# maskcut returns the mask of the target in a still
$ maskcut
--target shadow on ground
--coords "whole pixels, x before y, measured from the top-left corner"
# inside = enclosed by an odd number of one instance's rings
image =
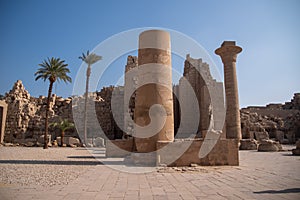
[[[102,165],[104,164],[99,161],[95,160],[96,161],[62,161],[44,160],[0,160],[0,164],[33,164],[50,165]],[[119,165],[119,162],[110,161],[109,164],[115,164]],[[106,162],[105,164],[107,164]]]
[[[267,193],[274,194],[289,193],[300,193],[300,188],[288,188],[290,189],[278,190],[267,190],[255,192],[252,193],[259,194]]]
[[[75,159],[73,158],[78,159],[92,159],[103,158],[107,158],[104,156],[69,156],[66,158],[71,158]]]

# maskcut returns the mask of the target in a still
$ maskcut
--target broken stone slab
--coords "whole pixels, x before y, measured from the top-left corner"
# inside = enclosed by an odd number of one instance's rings
[[[256,140],[252,139],[244,139],[240,140],[240,145],[239,149],[242,150],[257,150],[258,146],[258,144]]]
[[[265,140],[261,142],[258,147],[258,151],[261,152],[274,152],[282,150],[282,147],[280,143],[278,142],[277,142],[270,140]]]
[[[78,138],[72,137],[64,137],[64,145],[65,143],[68,147],[69,146],[73,145],[80,146],[80,142]],[[61,137],[57,137],[56,139],[59,146],[61,146]]]
[[[300,153],[300,141],[299,139],[296,143],[296,149],[292,149],[293,156],[294,155],[298,155],[299,157]]]
[[[3,143],[3,146],[7,147],[11,147],[15,145],[12,143]]]
[[[44,135],[40,135],[37,140],[37,143],[44,144]],[[51,135],[48,135],[48,146],[52,146],[51,139]]]
[[[294,155],[300,156],[300,149],[292,149],[293,156]]]
[[[296,143],[296,149],[300,149],[300,141],[299,139]]]
[[[29,147],[34,147],[35,145],[36,144],[30,141],[29,141],[25,143],[24,146]]]
[[[257,142],[262,142],[262,141],[270,139],[269,138],[269,134],[265,131],[256,131],[254,132],[255,136],[255,138],[259,141]]]

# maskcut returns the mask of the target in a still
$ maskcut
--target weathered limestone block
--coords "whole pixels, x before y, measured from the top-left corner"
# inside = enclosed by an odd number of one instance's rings
[[[0,144],[3,143],[5,132],[6,121],[7,115],[7,108],[8,106],[6,102],[1,100],[0,101],[0,126],[1,124],[0,129]]]
[[[37,143],[43,145],[44,143],[44,135],[40,135],[37,140]],[[48,146],[52,146],[51,137],[51,135],[48,135]]]
[[[122,140],[119,139],[115,140],[107,140],[106,143],[106,157],[125,157],[131,154],[132,151],[133,153],[133,140],[131,137],[130,139]]]
[[[254,134],[255,134],[255,138],[256,138],[258,142],[262,142],[266,140],[269,140],[269,136],[267,132],[266,131],[258,132],[260,131],[255,131]]]
[[[167,152],[162,151],[158,151],[160,164],[166,164],[169,166],[190,166],[191,164],[206,165],[212,166],[219,165],[239,165],[238,146],[238,141],[235,139],[222,139],[218,140],[211,152],[203,158],[199,158],[199,151],[203,143],[203,139],[196,139],[191,142],[183,140],[169,143],[158,142],[157,144],[159,149],[166,146],[171,150]],[[188,148],[179,158],[174,157],[176,154],[169,154],[168,152],[176,152],[183,147],[183,149]],[[175,160],[171,163],[169,162]]]
[[[296,149],[300,149],[300,141],[299,139],[296,143]]]
[[[244,139],[240,140],[240,145],[239,149],[242,150],[257,150],[258,146],[258,144],[256,140],[252,139]]]
[[[249,138],[250,131],[258,131],[257,128],[268,132],[270,138],[278,140],[281,143],[293,143],[299,138],[300,118],[300,111],[297,106],[292,104],[296,101],[297,103],[297,92],[291,101],[284,104],[270,104],[266,106],[252,106],[245,108],[241,109],[241,120],[242,126],[243,138]]]
[[[74,145],[80,146],[80,142],[78,138],[70,137],[66,136],[68,137],[64,137],[64,144],[69,145],[67,146]],[[56,137],[57,142],[60,147],[61,145],[61,137]]]
[[[300,156],[300,141],[299,139],[296,143],[296,149],[293,149],[292,151],[293,155],[297,155]]]
[[[287,138],[286,140],[285,137],[285,133],[283,131],[277,130],[275,132],[275,138],[282,144],[287,144],[288,142]]]
[[[292,149],[293,156],[294,155],[300,156],[300,149]]]
[[[258,151],[263,152],[269,152],[278,151],[282,150],[282,147],[280,143],[278,142],[277,142],[270,140],[265,140],[261,142],[258,147]]]

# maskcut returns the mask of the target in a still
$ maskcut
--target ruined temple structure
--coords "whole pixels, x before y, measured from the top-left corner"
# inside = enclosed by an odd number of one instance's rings
[[[191,86],[197,98],[197,104],[200,115],[200,119],[197,131],[197,137],[204,138],[209,128],[210,123],[212,114],[218,115],[220,119],[224,118],[225,111],[223,91],[223,82],[217,82],[212,76],[210,72],[209,65],[200,59],[191,58],[189,54],[188,54],[184,63],[184,68],[183,77],[179,80],[179,84],[173,87],[173,91],[179,102],[174,101],[174,111],[175,119],[174,126],[175,124],[175,129],[180,126],[180,116],[182,115],[186,117],[188,122],[191,122],[194,117],[193,114],[196,109],[192,102],[190,98],[185,98],[189,95],[186,88]],[[189,123],[186,123],[181,129],[181,133],[177,134],[177,138],[183,138],[187,137],[191,131],[191,127]],[[215,130],[222,130],[224,122],[215,118],[213,126]],[[225,132],[223,132],[222,137],[225,138]],[[214,108],[214,113],[213,114],[211,108]],[[179,113],[181,109],[183,113]],[[185,81],[186,79],[188,83]]]
[[[238,89],[236,73],[236,65],[237,55],[243,50],[232,41],[226,41],[214,52],[221,57],[224,67],[224,85],[213,78],[208,64],[200,58],[198,59],[193,58],[188,54],[184,63],[184,72],[177,85],[172,85],[170,36],[168,32],[157,30],[150,30],[140,34],[138,56],[128,56],[125,67],[124,86],[110,86],[88,94],[88,146],[100,146],[105,138],[107,157],[122,156],[129,157],[130,162],[150,160],[157,164],[165,164],[171,166],[184,166],[192,164],[209,165],[239,165],[238,155],[239,143],[241,149],[258,149],[258,144],[278,146],[278,142],[283,143],[295,143],[300,137],[300,93],[296,93],[291,101],[284,104],[270,104],[265,107],[250,107],[239,109]],[[0,101],[0,121],[1,125],[0,134],[1,143],[11,143],[29,146],[42,146],[44,130],[44,121],[47,98],[43,96],[37,97],[32,97],[23,85],[22,81],[18,80],[13,87]],[[78,146],[82,145],[79,140],[83,131],[84,96],[73,96],[66,99],[53,94],[50,103],[49,123],[56,122],[64,118],[76,123],[76,129],[67,130],[66,135]],[[59,139],[60,133],[58,129],[50,127],[49,132],[52,142]],[[172,155],[179,150],[183,151],[178,156]],[[191,98],[191,94],[195,94],[195,99]],[[157,124],[151,127],[151,123]],[[145,131],[148,126],[149,130]]]
[[[43,143],[44,122],[46,105],[47,98],[43,96],[37,98],[31,97],[29,93],[25,88],[22,81],[18,80],[14,85],[12,89],[5,96],[5,101],[7,104],[7,114],[5,126],[4,142],[13,143],[24,144],[28,144],[35,145],[33,144]],[[53,94],[50,101],[50,109],[49,116],[50,116],[49,123],[56,121],[60,118],[66,118],[72,120],[71,100],[70,98],[64,99]],[[52,137],[56,134],[52,129]]]
[[[128,156],[130,161],[136,163],[148,163],[154,153],[156,157],[156,164],[165,164],[171,166],[182,166],[189,165],[193,163],[204,165],[239,165],[238,152],[238,145],[241,138],[239,107],[235,65],[237,54],[242,50],[232,42],[224,42],[220,48],[216,50],[216,53],[221,56],[224,65],[226,101],[227,105],[226,114],[223,97],[223,85],[212,78],[208,64],[199,59],[193,59],[188,54],[184,67],[184,74],[178,85],[172,86],[170,37],[168,32],[157,30],[149,30],[140,34],[139,41],[139,50],[138,58],[130,56],[127,61],[125,79],[125,101],[130,101],[129,105],[123,108],[128,110],[130,114],[125,119],[124,130],[131,130],[131,137],[120,140],[112,140],[107,143],[107,148],[106,155],[110,157],[119,156]],[[189,103],[189,93],[185,93],[191,85],[196,97],[197,105],[195,108],[195,101]],[[163,121],[161,116],[165,117],[164,124],[160,130],[156,132],[152,125],[155,121]],[[161,105],[165,111],[164,115],[159,112],[151,114],[152,105]],[[188,121],[195,122],[195,113],[200,113],[199,121],[196,121],[196,129],[189,125]],[[179,149],[186,149],[179,155],[174,157],[173,152]],[[201,158],[199,150],[203,149],[208,152]],[[184,127],[174,133],[174,127],[176,130],[183,123]],[[132,87],[135,92],[133,96],[131,92],[126,93]],[[150,83],[144,80],[154,79],[156,82]],[[186,117],[184,122],[178,120],[182,116]],[[222,116],[224,119],[226,115],[225,126],[222,122]],[[211,134],[219,136],[211,139]],[[131,103],[134,98],[134,109]],[[136,124],[132,126],[132,118]],[[152,133],[147,137],[144,133]],[[208,143],[215,143],[213,147]],[[214,114],[217,120],[213,120]],[[189,137],[194,134],[194,137]]]
[[[43,96],[37,98],[30,95],[23,85],[22,81],[18,80],[13,87],[5,96],[3,101],[0,101],[0,107],[2,124],[1,135],[1,142],[19,144],[29,146],[40,146],[43,142],[45,110],[46,106],[47,98]],[[123,88],[107,87],[98,92],[89,94],[89,110],[88,121],[90,144],[95,138],[97,142],[97,137],[104,138],[104,134],[110,139],[122,138],[123,133],[114,122],[111,112],[110,101],[113,90],[118,91],[120,96],[119,101],[122,102],[123,98]],[[58,97],[54,93],[51,97],[49,123],[58,122],[64,118],[74,123],[73,116],[73,111],[81,114],[77,115],[82,117],[84,101],[83,96],[75,96],[67,98]],[[66,137],[72,137],[75,142],[75,144],[80,145],[78,139],[79,135],[82,120],[79,116],[76,122],[80,126],[76,126],[79,130],[73,129],[66,130]],[[54,140],[60,135],[60,131],[52,127],[49,126],[50,140]],[[95,131],[95,124],[99,124],[100,122],[103,132]],[[95,110],[96,116],[90,114]]]
[[[260,141],[266,139],[272,139],[278,141],[282,144],[292,144],[296,142],[300,137],[300,93],[295,93],[291,102],[287,102],[283,104],[270,104],[266,106],[250,106],[246,108],[242,108],[240,112],[241,114],[241,121],[242,139],[254,139]]]

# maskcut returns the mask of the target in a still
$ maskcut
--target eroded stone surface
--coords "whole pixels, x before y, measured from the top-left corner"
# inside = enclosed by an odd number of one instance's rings
[[[271,138],[276,140],[283,144],[294,143],[296,139],[300,137],[300,115],[299,104],[300,94],[296,93],[291,101],[284,104],[270,104],[264,107],[255,107],[253,106],[241,109],[241,117],[242,137],[245,139],[249,138],[258,140],[258,141],[267,139]]]
[[[257,150],[258,144],[256,140],[252,139],[243,139],[241,140],[240,141],[240,145],[239,149],[242,150]]]

